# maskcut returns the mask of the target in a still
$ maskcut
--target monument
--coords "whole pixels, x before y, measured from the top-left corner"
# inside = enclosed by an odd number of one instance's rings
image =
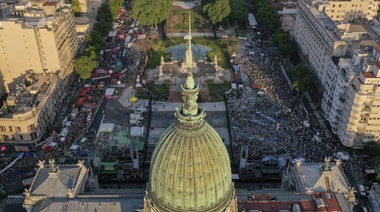
[[[155,84],[161,84],[168,83],[179,88],[181,84],[184,84],[187,76],[189,64],[191,64],[191,69],[195,82],[201,86],[207,83],[213,83],[217,84],[229,81],[232,76],[229,70],[226,70],[219,65],[217,55],[214,56],[214,61],[210,62],[206,62],[206,53],[212,51],[212,49],[201,45],[192,45],[191,26],[191,19],[189,13],[189,34],[184,38],[188,40],[187,45],[178,45],[167,48],[166,51],[172,53],[171,61],[166,61],[162,55],[160,64],[155,69],[148,73],[148,81],[154,81]],[[194,50],[196,54],[194,55]]]

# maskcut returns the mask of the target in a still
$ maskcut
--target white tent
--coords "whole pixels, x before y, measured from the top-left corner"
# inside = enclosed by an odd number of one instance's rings
[[[48,144],[50,145],[49,146],[53,147],[57,146],[57,143],[56,142],[52,142]]]
[[[80,145],[73,144],[70,148],[70,150],[77,150],[79,146]]]
[[[98,132],[112,132],[114,127],[114,124],[108,123],[102,123],[99,127]]]
[[[85,138],[83,138],[79,141],[82,143],[86,141],[88,139],[84,137]]]
[[[131,127],[130,132],[130,134],[131,136],[142,137],[144,133],[144,129],[145,129],[144,127],[140,127],[134,126],[135,127]]]
[[[256,27],[258,24],[256,20],[254,15],[251,13],[249,13],[248,16],[248,20],[251,27],[252,28],[256,28]]]
[[[64,128],[63,128],[60,134],[60,136],[66,137],[68,135],[69,131],[70,130],[66,127]]]
[[[107,88],[105,94],[106,97],[114,96],[113,95],[115,91],[115,88]]]

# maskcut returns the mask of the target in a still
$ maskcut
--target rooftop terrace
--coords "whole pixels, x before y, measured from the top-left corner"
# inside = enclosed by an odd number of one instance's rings
[[[26,113],[30,111],[34,108],[37,108],[39,104],[45,96],[47,91],[51,85],[51,83],[55,81],[56,75],[47,74],[45,77],[43,73],[39,74],[34,74],[28,78],[25,73],[25,80],[20,84],[16,85],[16,88],[12,92],[7,98],[7,107],[1,108],[0,118],[12,118],[13,115]]]

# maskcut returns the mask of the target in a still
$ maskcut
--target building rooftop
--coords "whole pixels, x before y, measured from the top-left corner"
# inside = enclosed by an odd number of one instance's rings
[[[339,204],[333,193],[315,193],[311,195],[306,195],[305,194],[306,198],[300,195],[298,199],[277,199],[277,194],[260,194],[254,195],[254,199],[249,201],[238,201],[239,208],[244,209],[247,211],[299,211],[318,212],[341,211]],[[298,208],[299,210],[295,209]]]
[[[376,76],[372,73],[374,72],[364,72],[362,73],[365,78],[376,78]],[[376,65],[379,69],[380,65],[379,62],[378,64],[377,62]]]
[[[81,169],[79,166],[73,165],[60,165],[58,174],[53,174],[49,173],[50,166],[46,166],[39,170],[38,174],[34,180],[34,182],[31,188],[31,195],[36,194],[36,195],[40,194],[45,195],[49,197],[66,197],[67,195],[68,189],[73,189],[76,185]]]
[[[317,192],[324,192],[328,191],[348,193],[350,191],[350,187],[346,179],[348,179],[344,175],[339,166],[335,164],[329,164],[329,169],[331,170],[325,171],[323,169],[325,165],[321,164],[300,164],[302,165],[297,165],[293,167],[295,171],[296,177],[299,184],[298,188],[299,188],[301,192],[306,192],[310,191]]]
[[[26,73],[23,80],[18,85],[16,81],[13,86],[13,90],[7,98],[7,108],[3,107],[1,111],[0,118],[11,118],[17,114],[22,114],[32,110],[34,108],[38,107],[38,104],[42,101],[45,96],[47,91],[57,78],[55,74],[46,74],[48,75],[40,74],[33,74],[28,77]]]

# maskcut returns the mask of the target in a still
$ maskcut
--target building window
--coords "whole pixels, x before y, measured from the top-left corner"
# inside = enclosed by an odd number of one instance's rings
[[[20,140],[23,140],[24,139],[22,135],[19,135]]]
[[[17,127],[17,131],[21,132],[19,131],[21,131],[21,127]]]
[[[9,132],[13,132],[13,127],[11,126],[9,126]]]
[[[4,126],[0,126],[0,131],[5,131],[5,127]]]

